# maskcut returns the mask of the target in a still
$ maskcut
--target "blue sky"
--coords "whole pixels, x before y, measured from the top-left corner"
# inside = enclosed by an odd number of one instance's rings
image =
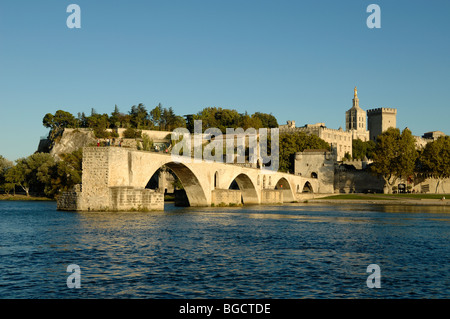
[[[1,0],[0,5],[0,154],[11,160],[30,155],[36,151],[40,137],[49,133],[42,125],[43,115],[62,109],[75,114],[95,108],[99,113],[111,113],[116,103],[122,112],[128,112],[131,106],[143,102],[148,110],[160,103],[165,107],[172,107],[177,114],[195,113],[208,106],[236,109],[240,111],[273,113],[281,124],[293,119],[299,125],[322,122],[331,128],[345,127],[345,111],[352,106],[353,88],[357,85],[361,108],[389,107],[398,108],[397,128],[409,127],[416,136],[435,129],[449,134],[450,105],[450,1],[379,1],[345,0],[341,1],[193,0],[130,1],[118,0],[47,0],[33,1]],[[81,7],[81,29],[68,29],[66,7],[73,2]],[[366,7],[373,2],[381,7],[381,29],[368,29]]]

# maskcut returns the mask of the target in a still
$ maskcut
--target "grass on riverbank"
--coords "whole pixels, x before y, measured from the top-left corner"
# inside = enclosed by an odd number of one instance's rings
[[[413,199],[419,200],[424,199],[434,199],[439,200],[443,198],[450,199],[450,194],[416,194],[405,194],[342,194],[329,196],[327,197],[319,198],[317,199],[330,200],[400,200],[404,199],[408,200]]]
[[[334,195],[326,197],[319,198],[317,199],[323,200],[321,199],[328,200],[395,200],[395,198],[387,198],[378,196],[375,194],[368,195],[362,194],[341,194],[339,195]]]
[[[4,194],[0,195],[0,202],[1,200],[8,201],[54,201],[54,199],[52,199],[45,197],[39,197],[22,195],[18,194],[14,195],[9,195]]]
[[[391,197],[399,199],[405,198],[414,199],[442,199],[444,196],[446,199],[450,199],[450,194],[418,194],[409,193],[405,194],[379,194],[387,197]]]

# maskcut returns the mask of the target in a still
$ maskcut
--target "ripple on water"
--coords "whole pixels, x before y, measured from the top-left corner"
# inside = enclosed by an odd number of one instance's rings
[[[336,206],[263,206],[214,210],[210,208],[180,209],[169,206],[167,212],[149,213],[82,213],[56,212],[54,203],[18,202],[0,203],[0,298],[446,298],[450,297],[448,238],[450,225],[449,211],[418,207],[401,210],[380,205]],[[69,264],[78,264],[81,269],[82,289],[69,290],[66,285],[67,274],[66,269]],[[373,262],[381,266],[382,289],[367,289],[367,266]]]

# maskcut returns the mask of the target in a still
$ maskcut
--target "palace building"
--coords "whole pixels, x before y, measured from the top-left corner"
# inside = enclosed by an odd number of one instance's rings
[[[279,125],[280,132],[295,132],[299,131],[315,135],[319,137],[330,144],[331,149],[335,154],[338,161],[342,161],[346,153],[352,154],[352,140],[359,139],[363,141],[376,140],[376,137],[390,127],[396,127],[396,118],[397,110],[392,108],[379,108],[371,109],[366,112],[360,107],[357,89],[355,86],[352,106],[345,114],[345,131],[341,128],[337,129],[326,128],[325,123],[307,124],[301,127],[296,127],[295,121],[287,121],[287,125]]]

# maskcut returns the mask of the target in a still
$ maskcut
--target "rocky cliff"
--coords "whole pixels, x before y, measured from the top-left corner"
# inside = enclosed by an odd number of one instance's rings
[[[49,153],[57,159],[60,159],[61,154],[70,153],[75,151],[83,147],[91,145],[96,145],[97,141],[92,130],[82,129],[64,129],[53,141],[49,139],[41,140],[37,152],[45,152]]]

